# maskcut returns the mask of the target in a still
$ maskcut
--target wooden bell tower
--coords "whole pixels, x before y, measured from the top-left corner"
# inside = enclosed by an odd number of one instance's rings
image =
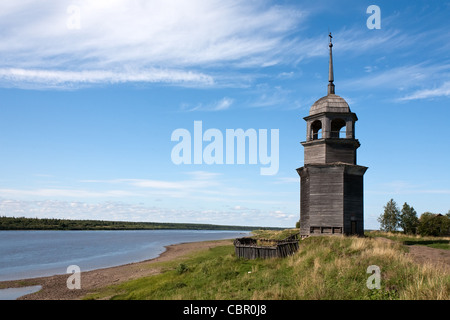
[[[357,159],[356,152],[360,145],[359,141],[355,138],[355,123],[358,119],[355,113],[352,113],[346,101],[335,93],[332,51],[333,46],[330,32],[329,55],[329,81],[327,95],[316,101],[310,109],[309,115],[303,119],[307,122],[306,141],[302,142],[304,149],[304,166],[297,169],[300,179],[301,186],[300,201],[300,233],[301,237],[316,235],[364,235],[363,198],[363,175],[368,168],[356,164]]]

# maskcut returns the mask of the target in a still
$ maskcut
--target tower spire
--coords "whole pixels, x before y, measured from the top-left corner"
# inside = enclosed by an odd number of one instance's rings
[[[334,76],[333,69],[332,46],[333,48],[332,39],[332,35],[330,31],[329,36],[330,40],[329,45],[329,56],[330,54],[329,61],[329,78],[328,91],[328,95],[333,94],[335,94]]]

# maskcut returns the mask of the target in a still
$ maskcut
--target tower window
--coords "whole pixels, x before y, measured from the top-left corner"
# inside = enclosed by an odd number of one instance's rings
[[[312,136],[312,140],[322,139],[322,122],[319,120],[315,120],[311,125]]]
[[[331,138],[343,138],[346,136],[346,132],[345,130],[341,131],[342,129],[342,128],[346,127],[346,122],[342,119],[333,119],[331,123]]]

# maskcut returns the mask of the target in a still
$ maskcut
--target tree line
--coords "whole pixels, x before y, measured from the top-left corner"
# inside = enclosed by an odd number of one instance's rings
[[[425,212],[419,218],[415,209],[407,203],[405,202],[401,210],[398,207],[395,201],[392,198],[384,207],[384,212],[378,217],[378,221],[380,224],[380,231],[393,232],[402,229],[405,234],[416,234],[424,236],[446,236],[450,235],[450,211],[446,214],[437,214],[429,212]]]
[[[135,222],[115,221],[89,220],[72,220],[64,219],[42,218],[8,217],[0,216],[0,230],[152,230],[161,229],[206,230],[235,230],[250,231],[260,229],[278,229],[276,228],[253,227],[247,226],[229,226],[206,224],[178,223]]]

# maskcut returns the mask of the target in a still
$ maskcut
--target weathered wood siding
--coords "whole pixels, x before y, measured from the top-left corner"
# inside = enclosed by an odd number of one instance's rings
[[[356,164],[356,151],[355,144],[351,143],[347,144],[342,143],[338,145],[327,143],[325,162],[328,163],[341,162],[351,164]]]
[[[356,151],[360,144],[357,139],[321,139],[302,143],[304,147],[304,164],[336,163],[338,162],[352,164],[356,164]]]
[[[235,239],[234,244],[235,249],[235,253],[238,258],[252,259],[263,258],[261,259],[274,258],[282,258],[291,255],[297,251],[299,247],[298,235],[295,235],[284,240],[278,241],[259,239],[259,241],[267,241],[276,244],[272,246],[263,246],[257,245],[257,240],[250,238],[245,238]]]
[[[356,222],[356,234],[360,235],[364,235],[364,218],[363,213],[364,209],[363,198],[363,178],[362,174],[357,172],[353,174],[347,173],[344,176],[345,183],[344,184],[344,234],[352,234],[352,228],[351,224]]]
[[[300,201],[300,235],[309,235],[310,226],[309,217],[310,217],[309,210],[309,205],[310,183],[309,185],[310,178],[307,170],[304,170],[303,173],[299,171],[299,175],[301,176]]]
[[[304,148],[304,162],[305,164],[318,163],[325,163],[326,161],[326,145],[324,144],[312,144]]]
[[[343,221],[343,171],[342,167],[334,166],[312,166],[308,168],[310,178],[309,199],[309,221],[311,227],[317,226],[324,227],[342,227]]]
[[[310,164],[298,169],[297,170],[301,178],[300,225],[300,234],[302,237],[319,234],[350,234],[352,231],[356,234],[362,235],[364,231],[363,210],[363,176],[367,168],[361,166],[338,163],[333,164]],[[356,227],[357,230],[352,230],[352,220]]]

